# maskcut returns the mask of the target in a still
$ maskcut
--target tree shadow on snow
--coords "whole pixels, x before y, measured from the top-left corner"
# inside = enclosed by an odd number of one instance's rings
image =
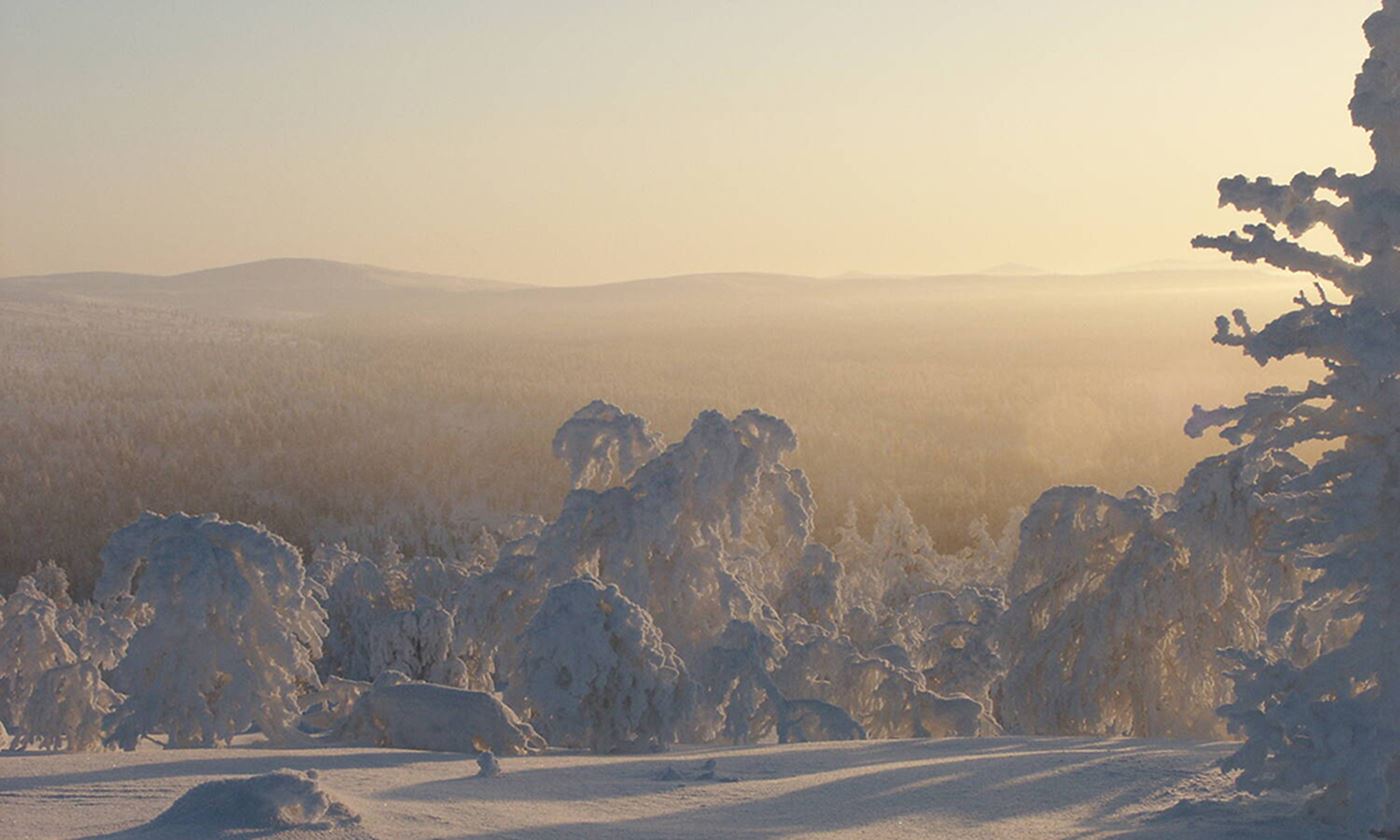
[[[174,760],[157,759],[149,763],[133,763],[88,770],[39,775],[7,775],[5,762],[10,760],[43,761],[47,755],[38,753],[10,754],[0,753],[0,796],[23,791],[81,785],[205,777],[257,775],[281,769],[323,771],[328,770],[393,768],[422,763],[460,762],[476,766],[474,757],[461,754],[367,748],[351,751],[344,748],[310,749],[278,753],[240,747],[226,748],[190,749],[159,753],[164,757],[174,753],[191,756]]]
[[[467,779],[433,781],[385,791],[387,799],[529,800],[582,801],[628,796],[684,794],[661,813],[604,823],[584,821],[536,828],[457,835],[476,838],[606,836],[614,840],[685,836],[768,837],[859,827],[900,820],[898,831],[915,837],[927,832],[920,823],[987,825],[1001,820],[1051,814],[1111,800],[1142,801],[1162,787],[1163,763],[1200,769],[1213,758],[1194,747],[1103,739],[954,739],[922,742],[877,742],[833,748],[813,743],[798,749],[745,754],[745,750],[708,750],[583,766],[534,768],[508,774],[486,786]],[[709,757],[717,758],[719,773],[739,779],[721,799],[690,798],[702,782],[660,782],[654,774],[669,763],[679,767]],[[807,786],[770,793],[771,783],[811,777]],[[1092,811],[1084,827],[1101,820],[1115,828],[1132,827]],[[844,774],[824,781],[821,774]]]

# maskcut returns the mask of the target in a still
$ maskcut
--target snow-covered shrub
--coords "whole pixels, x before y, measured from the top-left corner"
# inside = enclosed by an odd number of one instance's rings
[[[362,559],[361,555],[349,549],[344,541],[336,543],[319,543],[313,551],[310,560],[306,565],[306,575],[309,580],[319,586],[322,590],[327,591],[345,568]]]
[[[484,690],[505,690],[514,682],[521,661],[520,648],[526,627],[543,601],[551,586],[571,579],[576,572],[571,568],[558,569],[545,567],[535,555],[504,553],[492,569],[468,578],[457,597],[454,617],[455,637],[453,652],[466,666],[468,687]]]
[[[17,735],[26,732],[26,716],[30,700],[46,672],[57,667],[71,665],[78,661],[78,656],[60,632],[60,610],[52,598],[40,589],[33,575],[20,578],[14,594],[0,605],[0,722]]]
[[[907,505],[897,498],[893,506],[883,508],[876,517],[869,539],[861,534],[853,506],[848,512],[845,525],[839,529],[834,552],[845,572],[842,601],[845,606],[841,629],[866,653],[897,643],[912,654],[918,648],[938,643],[924,640],[922,620],[911,620],[918,599],[930,592],[955,592],[965,586],[998,588],[1003,585],[1017,550],[1022,513],[1014,510],[1002,535],[992,536],[985,519],[974,520],[967,530],[971,545],[952,554],[938,552],[927,529],[917,523]],[[949,644],[962,644],[956,636],[949,637]]]
[[[1225,438],[1248,452],[1289,451],[1306,442],[1320,442],[1330,447],[1317,461],[1264,495],[1284,521],[1270,535],[1271,546],[1311,571],[1301,598],[1280,608],[1269,627],[1275,647],[1261,654],[1237,652],[1237,698],[1222,711],[1247,742],[1226,765],[1239,770],[1243,788],[1320,788],[1317,809],[1363,832],[1400,836],[1400,611],[1400,518],[1394,514],[1400,501],[1400,216],[1395,210],[1400,189],[1400,1],[1386,0],[1364,25],[1372,51],[1357,79],[1351,108],[1354,124],[1370,132],[1376,166],[1366,174],[1300,173],[1285,184],[1239,176],[1220,182],[1221,204],[1262,215],[1263,221],[1226,236],[1197,238],[1196,246],[1219,249],[1238,259],[1306,273],[1335,285],[1350,301],[1331,302],[1317,283],[1317,301],[1300,292],[1296,308],[1256,331],[1242,311],[1218,320],[1217,343],[1238,347],[1261,364],[1298,355],[1323,360],[1327,375],[1298,390],[1280,387],[1249,395],[1241,406],[1196,412],[1187,429],[1195,434],[1219,425]],[[1296,241],[1319,225],[1333,233],[1345,256],[1318,253]]]
[[[130,597],[116,598],[106,604],[74,603],[67,593],[67,575],[53,563],[41,564],[33,575],[22,578],[14,597],[0,605],[0,701],[0,718],[8,720],[15,731],[12,748],[78,751],[95,750],[103,745],[105,718],[123,698],[104,681],[103,671],[112,669],[125,654],[128,643],[140,624],[149,620],[149,611],[139,608]]]
[[[21,729],[13,740],[12,749],[25,749],[31,746],[46,750],[89,751],[102,749],[105,734],[104,719],[124,698],[107,685],[98,667],[89,660],[47,669],[39,678],[25,708]]]
[[[920,672],[900,667],[883,658],[863,655],[848,638],[821,634],[807,642],[788,644],[788,654],[773,677],[782,698],[819,700],[847,711],[873,738],[968,736],[989,733],[995,729],[980,703],[965,696],[944,697],[929,690]]]
[[[370,650],[371,670],[375,675],[388,670],[400,671],[412,679],[463,687],[466,678],[465,665],[452,656],[453,628],[453,615],[429,600],[412,609],[390,613],[373,626],[370,633]]]
[[[76,623],[81,627],[81,637],[77,651],[80,660],[92,663],[104,671],[111,671],[124,658],[131,639],[139,628],[150,622],[153,613],[150,605],[137,602],[133,596],[127,594],[113,597],[100,604],[89,602],[74,606],[78,615]]]
[[[577,411],[557,430],[553,442],[553,453],[569,466],[571,483],[574,488],[597,486],[607,487],[627,480],[639,466],[662,451],[661,437],[651,431],[646,420],[602,400],[595,400]]]
[[[492,778],[498,776],[503,772],[500,764],[493,752],[487,750],[480,753],[477,758],[478,770],[478,776],[484,778]]]
[[[868,736],[864,727],[843,709],[832,704],[817,700],[806,699],[789,701],[776,691],[772,691],[770,695],[776,707],[776,725],[779,743],[795,743],[846,740],[865,740]]]
[[[487,563],[475,564],[425,556],[417,556],[404,562],[401,567],[407,596],[415,603],[429,602],[436,606],[450,608],[467,579],[489,567]],[[493,565],[497,558],[493,555],[489,560]]]
[[[241,836],[247,831],[256,836],[297,828],[322,830],[357,826],[361,818],[321,788],[316,770],[305,771],[280,770],[272,773],[242,778],[221,779],[202,783],[185,792],[167,809],[143,827],[139,834],[192,837]]]
[[[66,571],[53,560],[50,560],[39,564],[30,576],[36,588],[51,600],[59,610],[66,610],[72,607],[74,603],[69,593],[69,579]]]
[[[776,689],[772,688],[770,673],[787,654],[777,628],[761,627],[751,622],[735,620],[730,623],[716,643],[699,658],[693,672],[698,694],[695,714],[689,724],[688,735],[699,741],[707,741],[722,737],[737,743],[755,743],[772,731],[777,722]]]
[[[1225,729],[1215,710],[1232,695],[1218,651],[1224,648],[1259,649],[1270,611],[1284,600],[1296,597],[1300,580],[1296,571],[1259,551],[1258,540],[1276,516],[1263,500],[1304,466],[1287,453],[1266,453],[1257,459],[1238,452],[1205,460],[1190,472],[1178,493],[1153,501],[1139,494],[1140,507],[1117,507],[1132,534],[1108,527],[1078,569],[1041,564],[1042,571],[1058,568],[1013,603],[1007,621],[1006,640],[1046,621],[1024,647],[1008,644],[1003,653],[1015,655],[1002,687],[999,715],[1015,731],[1207,738],[1224,737]],[[1072,529],[1057,532],[1070,545],[1081,545],[1091,531]],[[1114,504],[1101,497],[1099,512],[1115,510]],[[1034,558],[1017,572],[1023,578]],[[1037,612],[1050,604],[1055,612]]]
[[[146,514],[113,535],[102,551],[103,569],[94,598],[105,602],[128,595],[153,609],[153,618],[132,637],[126,654],[113,673],[112,685],[128,695],[112,716],[111,742],[132,750],[142,736],[165,732],[168,747],[205,746],[227,741],[255,724],[272,741],[295,738],[301,691],[320,685],[313,663],[321,651],[325,613],[312,596],[314,585],[306,580],[298,550],[261,527],[223,521],[216,516]]]
[[[331,737],[353,743],[380,747],[470,753],[489,751],[501,755],[522,755],[543,750],[547,743],[494,694],[414,681],[395,671],[384,671],[371,684],[342,681],[351,691],[341,693],[351,703]]]
[[[646,611],[628,599],[615,585],[605,585],[591,577],[582,577],[553,588],[526,629],[518,697],[544,736],[555,745],[592,748],[595,752],[629,751],[673,742],[691,703],[691,689],[685,665],[662,636]]]
[[[919,525],[902,499],[896,499],[893,505],[880,509],[868,539],[861,535],[853,506],[848,510],[846,523],[840,531],[834,551],[848,573],[852,597],[871,605],[868,609],[879,607],[900,607],[922,592],[946,588],[950,584],[945,569],[940,568],[938,553],[927,529]]]
[[[356,554],[344,559],[339,552],[326,554],[327,562],[344,564],[325,589],[323,601],[328,629],[324,644],[324,656],[318,664],[319,673],[327,676],[334,675],[350,679],[371,679],[377,673],[372,661],[370,636],[373,628],[397,611],[412,607],[412,602],[405,594],[406,584],[401,570],[387,561],[376,561]],[[321,577],[326,576],[324,566],[312,565]]]

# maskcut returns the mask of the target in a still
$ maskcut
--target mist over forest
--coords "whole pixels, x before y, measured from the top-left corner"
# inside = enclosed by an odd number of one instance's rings
[[[975,522],[999,533],[1048,486],[1092,483],[1119,494],[1138,484],[1174,489],[1190,467],[1225,444],[1181,433],[1195,402],[1211,407],[1273,383],[1299,384],[1321,367],[1294,359],[1262,369],[1208,341],[1214,318],[1239,306],[1262,318],[1285,310],[1298,284],[1283,273],[1224,267],[1167,267],[1085,277],[1020,272],[928,277],[849,276],[826,278],[755,274],[692,275],[586,287],[531,287],[310,260],[273,260],[170,277],[94,273],[0,280],[0,440],[0,590],[45,560],[58,561],[82,593],[92,587],[103,541],[142,511],[217,511],[232,521],[260,522],[308,552],[321,543],[344,541],[357,550],[465,558],[483,530],[506,539],[528,528],[521,515],[553,517],[571,486],[549,447],[555,429],[578,408],[599,397],[646,418],[668,440],[678,440],[703,408],[730,415],[756,407],[788,420],[801,441],[789,463],[805,471],[815,493],[817,533],[827,541],[853,516],[862,528],[902,501],[945,553],[968,546]]]

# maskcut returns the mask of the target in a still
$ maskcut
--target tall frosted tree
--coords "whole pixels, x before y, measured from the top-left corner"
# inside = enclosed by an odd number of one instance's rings
[[[113,535],[102,551],[103,570],[94,598],[106,602],[130,597],[152,609],[154,619],[136,632],[114,674],[114,685],[128,695],[110,717],[110,743],[133,750],[142,737],[163,731],[169,747],[211,746],[231,739],[255,724],[272,741],[296,740],[300,694],[321,686],[313,662],[321,655],[326,613],[313,598],[314,585],[305,578],[300,553],[284,540],[258,526],[226,522],[215,516],[145,514]]]
[[[1307,443],[1321,443],[1327,452],[1264,496],[1281,520],[1268,537],[1271,548],[1300,564],[1312,575],[1302,597],[1279,608],[1270,623],[1270,645],[1264,653],[1237,653],[1236,700],[1222,709],[1232,727],[1248,739],[1227,765],[1240,770],[1243,788],[1317,789],[1316,808],[1322,813],[1382,836],[1400,836],[1400,518],[1400,191],[1400,0],[1386,0],[1363,27],[1372,51],[1357,79],[1350,108],[1356,125],[1370,132],[1376,166],[1366,174],[1299,173],[1287,184],[1238,176],[1220,182],[1221,204],[1262,215],[1262,221],[1225,236],[1196,238],[1195,246],[1220,250],[1237,259],[1309,274],[1339,289],[1344,300],[1330,300],[1319,281],[1314,295],[1299,293],[1295,309],[1256,330],[1242,311],[1218,319],[1216,343],[1237,347],[1262,364],[1296,355],[1321,360],[1327,374],[1301,388],[1274,388],[1248,396],[1242,405],[1195,413],[1187,429],[1195,435],[1219,426],[1223,437],[1248,452],[1289,451]],[[1297,240],[1319,226],[1333,233],[1344,255],[1325,254],[1305,247]]]

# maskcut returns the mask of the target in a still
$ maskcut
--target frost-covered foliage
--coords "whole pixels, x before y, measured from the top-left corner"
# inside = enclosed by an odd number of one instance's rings
[[[460,687],[466,687],[467,677],[465,664],[451,654],[454,633],[452,614],[431,601],[425,601],[413,609],[391,613],[373,626],[370,633],[370,656],[372,673],[378,674],[390,670],[399,671],[412,679]]]
[[[520,664],[520,636],[551,588],[588,573],[612,585],[653,617],[666,640],[684,656],[696,657],[713,644],[732,619],[766,626],[781,626],[765,593],[778,591],[785,572],[799,561],[811,531],[812,497],[802,472],[783,466],[781,458],[796,447],[796,437],[784,421],[752,409],[729,420],[713,410],[700,414],[684,439],[637,468],[624,484],[601,492],[579,488],[568,495],[559,516],[536,534],[506,545],[496,566],[467,580],[456,600],[456,653],[466,662],[474,685],[489,681],[498,690],[507,690]]]
[[[48,750],[89,751],[101,749],[105,738],[104,720],[124,698],[107,685],[98,667],[89,660],[51,668],[40,676],[29,699],[22,722],[22,728],[13,740],[12,749],[24,749],[31,746]]]
[[[469,578],[482,567],[428,556],[405,560],[392,545],[372,560],[340,545],[318,547],[308,568],[308,577],[316,581],[329,629],[318,671],[324,676],[336,675],[348,679],[367,680],[388,669],[400,670],[413,678],[462,686],[466,667],[452,657],[453,620],[450,608]]]
[[[228,741],[255,724],[273,741],[295,738],[301,691],[320,685],[313,663],[321,652],[325,613],[313,598],[313,585],[306,580],[298,550],[260,527],[222,521],[215,516],[147,514],[112,536],[102,553],[104,568],[94,596],[101,602],[129,596],[152,609],[152,620],[133,635],[126,654],[113,673],[113,685],[128,695],[112,716],[111,742],[133,750],[141,737],[162,731],[169,747],[206,746]]]
[[[901,498],[892,505],[879,510],[868,538],[861,533],[854,508],[848,509],[846,522],[839,530],[834,552],[849,574],[847,601],[869,615],[851,617],[858,622],[874,616],[879,621],[892,620],[908,610],[915,598],[929,591],[955,590],[966,584],[1002,586],[1016,554],[1022,512],[1013,510],[1003,533],[993,537],[985,519],[974,520],[968,529],[969,546],[950,555],[937,550],[927,528],[916,522],[911,511]],[[892,637],[898,631],[888,624],[881,631]]]
[[[956,592],[934,591],[917,596],[910,608],[906,647],[910,665],[921,670],[929,689],[942,694],[964,694],[977,700],[990,710],[991,685],[1004,671],[1003,663],[995,649],[994,635],[1007,606],[1005,595],[1000,589],[967,584]]]
[[[520,683],[511,688],[544,736],[555,745],[590,748],[596,752],[626,752],[672,743],[690,707],[692,690],[685,666],[643,609],[628,599],[615,585],[605,585],[591,577],[582,577],[552,588],[525,631]]]
[[[1400,519],[1395,514],[1400,495],[1400,213],[1400,1],[1386,0],[1364,25],[1372,51],[1357,79],[1350,110],[1356,125],[1370,132],[1376,166],[1367,174],[1299,173],[1287,185],[1240,176],[1220,182],[1221,204],[1260,214],[1264,221],[1222,237],[1199,237],[1195,244],[1327,280],[1350,299],[1332,303],[1317,284],[1317,301],[1300,292],[1296,308],[1257,331],[1241,310],[1218,321],[1217,343],[1238,347],[1261,364],[1298,355],[1323,360],[1327,376],[1300,389],[1280,387],[1249,395],[1241,406],[1196,412],[1187,429],[1195,435],[1219,425],[1222,436],[1248,453],[1288,452],[1305,443],[1320,442],[1329,448],[1316,462],[1262,493],[1283,520],[1270,534],[1271,547],[1311,571],[1302,597],[1282,606],[1269,625],[1272,645],[1262,653],[1236,652],[1237,699],[1223,710],[1232,728],[1248,739],[1227,765],[1240,770],[1244,788],[1320,788],[1318,808],[1358,829],[1400,835],[1400,617]],[[1325,255],[1302,246],[1297,239],[1320,226],[1332,233],[1346,256]]]
[[[694,676],[699,695],[695,713],[689,724],[689,737],[699,741],[709,741],[721,737],[736,743],[758,742],[772,731],[777,722],[776,690],[769,674],[786,655],[786,650],[774,628],[761,628],[751,622],[735,620],[730,622],[717,642],[699,658]]]
[[[405,583],[393,560],[377,561],[352,553],[347,558],[342,551],[333,550],[317,557],[310,568],[317,576],[329,580],[323,591],[328,630],[324,645],[325,654],[318,665],[322,674],[362,680],[372,678],[376,672],[372,663],[370,635],[376,625],[396,612],[411,605],[404,596]],[[328,567],[341,564],[341,568],[332,575]]]
[[[650,430],[646,420],[601,400],[595,400],[578,411],[557,430],[553,442],[554,454],[568,465],[572,487],[609,486],[627,480],[640,465],[661,452],[663,440]]]
[[[491,570],[468,578],[457,597],[454,617],[455,635],[454,652],[466,665],[468,687],[485,690],[506,690],[514,679],[521,661],[520,648],[525,630],[552,585],[570,579],[576,571],[572,566],[561,570],[544,568],[534,555],[503,551],[503,555]]]
[[[751,409],[729,419],[711,410],[699,414],[685,438],[636,470],[626,484],[600,493],[580,488],[569,495],[559,517],[542,531],[536,551],[546,568],[586,570],[619,587],[624,594],[652,615],[670,643],[687,656],[705,649],[733,619],[754,620],[768,610],[762,592],[777,587],[784,569],[798,561],[812,528],[813,497],[803,474],[782,464],[782,458],[797,447],[796,435],[783,420]]]
[[[789,570],[783,580],[783,588],[775,607],[784,615],[794,614],[811,623],[829,627],[837,626],[846,613],[845,580],[845,568],[829,549],[818,543],[811,543],[804,550],[797,564]]]
[[[929,690],[922,674],[880,656],[865,656],[847,637],[816,633],[810,640],[788,645],[788,654],[772,677],[783,699],[817,699],[848,712],[871,738],[969,736],[992,733],[996,729],[980,703],[965,696],[945,697]]]
[[[1222,737],[1225,727],[1214,711],[1231,696],[1217,651],[1233,647],[1258,649],[1271,609],[1298,592],[1299,576],[1291,567],[1261,553],[1256,542],[1274,517],[1262,497],[1298,472],[1302,464],[1290,456],[1251,459],[1241,452],[1205,460],[1190,473],[1178,493],[1161,498],[1141,489],[1120,500],[1091,488],[1057,488],[1034,505],[1023,526],[1022,551],[1011,579],[1021,590],[1000,629],[1003,651],[1015,657],[1000,689],[999,716],[1013,730],[1040,733],[1086,733],[1162,737]]]
[[[0,717],[14,732],[11,748],[79,751],[99,749],[103,744],[107,716],[123,698],[106,683],[103,672],[112,668],[125,654],[127,645],[139,625],[149,620],[149,611],[137,607],[131,598],[115,598],[108,604],[74,603],[68,593],[66,574],[52,563],[41,564],[32,575],[25,576],[8,602],[0,601]]]
[[[456,654],[467,664],[472,683],[500,691],[533,719],[551,741],[608,750],[633,748],[645,740],[756,741],[779,729],[793,737],[817,737],[822,719],[832,724],[821,737],[975,734],[996,729],[986,714],[988,686],[1000,667],[987,639],[1005,603],[996,588],[969,586],[945,594],[956,606],[946,613],[910,611],[917,600],[941,583],[974,567],[997,579],[1005,577],[1003,556],[1016,538],[995,540],[984,534],[980,555],[941,556],[902,505],[880,518],[872,544],[851,529],[845,544],[875,584],[852,596],[848,569],[830,550],[811,539],[814,504],[804,476],[781,462],[797,441],[785,422],[756,410],[728,419],[715,412],[702,412],[684,439],[637,467],[620,487],[571,492],[558,518],[530,536],[507,545],[493,568],[468,578],[456,599]],[[623,617],[638,624],[627,635],[651,654],[628,654],[664,676],[658,689],[649,681],[609,683],[632,668],[609,640]],[[645,725],[599,724],[590,717],[606,705],[615,714],[652,716]],[[983,701],[939,694],[921,666],[955,695],[970,691]],[[622,702],[636,690],[647,698]],[[570,630],[550,628],[568,618]]]
[[[21,735],[27,731],[27,716],[31,698],[48,670],[77,663],[78,656],[60,632],[61,620],[59,608],[53,599],[40,588],[33,576],[22,577],[15,591],[0,607],[0,721],[10,730]]]

